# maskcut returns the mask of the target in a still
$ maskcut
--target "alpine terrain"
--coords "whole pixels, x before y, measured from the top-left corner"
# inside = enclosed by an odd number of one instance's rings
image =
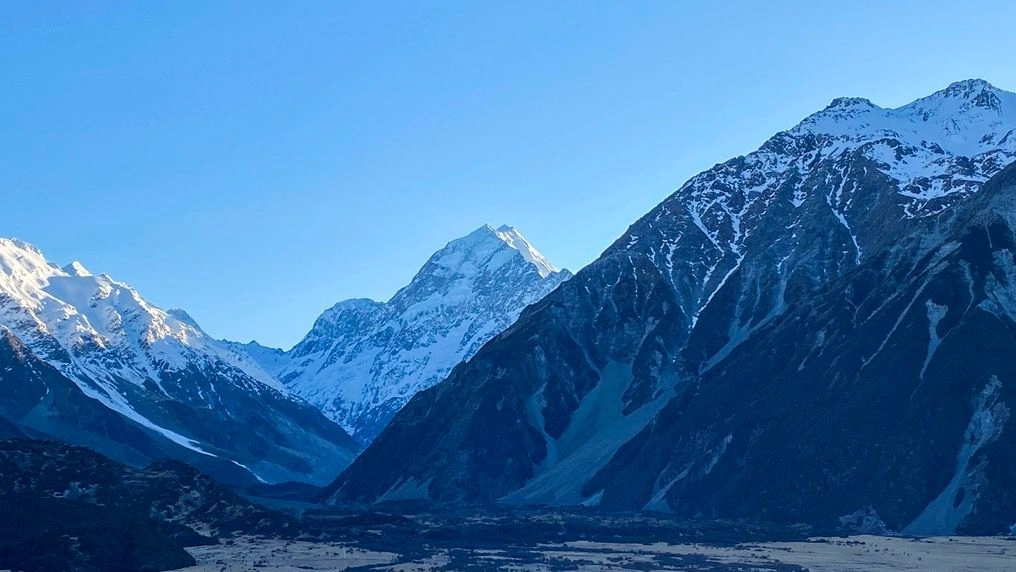
[[[329,501],[369,502],[408,498],[658,510],[685,516],[763,519],[874,531],[999,533],[1016,521],[1016,431],[1010,418],[1016,393],[1016,243],[1016,172],[1005,167],[1016,160],[1016,95],[970,79],[896,109],[881,108],[864,99],[842,97],[746,156],[733,158],[692,178],[634,225],[589,266],[521,314],[519,319],[436,386],[418,393],[327,491]]]
[[[369,443],[414,394],[443,380],[456,365],[472,356],[482,345],[511,325],[525,307],[539,300],[571,276],[570,272],[556,268],[514,228],[483,226],[466,236],[452,241],[430,257],[409,284],[397,292],[386,304],[361,298],[340,302],[319,316],[308,335],[287,353],[253,343],[233,346],[245,351],[295,393],[315,405],[362,442]]]
[[[37,248],[18,240],[0,239],[0,420],[0,436],[48,437],[94,449],[116,460],[139,467],[165,456],[185,461],[229,483],[300,481],[325,483],[351,461],[360,447],[351,437],[312,406],[295,397],[247,355],[208,337],[190,317],[180,310],[164,311],[143,299],[133,288],[106,275],[93,276],[77,261],[63,268],[49,262]]]

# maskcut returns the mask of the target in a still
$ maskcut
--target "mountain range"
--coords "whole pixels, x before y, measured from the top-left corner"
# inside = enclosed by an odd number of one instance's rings
[[[454,366],[473,355],[483,344],[512,324],[524,307],[540,299],[572,275],[566,270],[558,270],[514,228],[484,225],[466,236],[451,242],[431,256],[407,286],[401,289],[386,303],[359,298],[340,302],[320,315],[307,335],[295,347],[285,352],[251,343],[242,347],[265,369],[277,377],[290,390],[315,405],[362,442],[369,443],[412,396],[444,379]]]
[[[0,437],[47,437],[89,447],[132,467],[172,456],[230,484],[300,481],[324,485],[319,501],[362,504],[404,500],[659,511],[682,517],[803,523],[824,529],[906,534],[999,533],[1016,523],[1016,436],[1010,418],[1016,385],[1016,210],[1016,96],[980,80],[966,80],[898,108],[882,108],[863,98],[840,98],[752,151],[697,174],[643,217],[577,275],[556,268],[512,227],[482,227],[436,252],[406,286],[386,302],[346,300],[323,312],[305,338],[289,351],[212,339],[183,310],[161,310],[109,275],[94,276],[78,262],[59,268],[26,242],[0,238]]]
[[[886,109],[860,98],[840,98],[787,131],[776,134],[753,153],[726,161],[692,178],[632,226],[595,261],[522,313],[519,319],[436,386],[418,393],[321,497],[331,502],[369,503],[402,499],[542,505],[584,505],[627,510],[659,510],[692,517],[753,518],[912,533],[1002,532],[1016,519],[1011,423],[1016,367],[1005,357],[1016,350],[1016,278],[1013,230],[1016,183],[1009,165],[1016,157],[1016,95],[970,79],[898,108]]]
[[[455,365],[513,322],[521,310],[571,276],[557,269],[513,228],[484,226],[435,253],[409,284],[386,303],[363,300],[341,301],[322,315],[305,338],[290,351],[212,339],[184,310],[163,310],[148,302],[134,288],[107,275],[93,276],[79,261],[60,267],[48,261],[37,248],[18,240],[0,239],[0,430],[0,437],[47,437],[89,447],[136,467],[166,457],[184,460],[230,484],[301,482],[324,484],[333,478],[415,392],[439,382]],[[355,433],[354,440],[338,424]]]

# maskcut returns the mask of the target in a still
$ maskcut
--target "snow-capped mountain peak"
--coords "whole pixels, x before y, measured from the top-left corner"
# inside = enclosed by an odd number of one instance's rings
[[[0,238],[0,292],[22,299],[28,297],[29,292],[41,288],[46,282],[49,276],[55,274],[64,274],[59,268],[49,263],[38,249],[31,245],[20,240],[5,238]]]
[[[540,299],[572,275],[556,268],[513,227],[484,225],[465,236],[451,241],[430,257],[413,279],[386,303],[363,299],[346,300],[323,312],[306,337],[291,350],[283,353],[259,347],[246,347],[246,351],[265,368],[275,373],[291,390],[316,405],[361,440],[370,441],[397,410],[417,392],[441,381],[454,366],[473,355],[483,344],[512,324],[524,307]]]
[[[91,272],[81,263],[78,261],[73,261],[62,268],[62,270],[69,275],[74,276],[83,277],[92,276]]]
[[[965,79],[961,81],[957,81],[942,89],[905,107],[924,110],[930,118],[936,115],[952,116],[958,111],[969,111],[977,108],[994,112],[1000,115],[1004,113],[1003,107],[1009,108],[1012,104],[1013,93],[1003,90],[982,79]],[[1011,113],[1016,110],[1006,109]]]
[[[38,248],[17,240],[0,238],[0,324],[35,356],[67,378],[84,396],[141,428],[203,457],[252,460],[248,453],[229,449],[222,440],[217,446],[208,446],[208,436],[197,434],[209,426],[193,427],[173,414],[194,407],[209,417],[213,410],[226,417],[215,421],[224,427],[238,421],[237,415],[255,414],[267,419],[276,414],[266,410],[272,402],[293,417],[279,420],[280,426],[297,427],[295,420],[300,417],[334,440],[324,448],[335,451],[353,443],[338,444],[335,440],[349,439],[310,407],[288,393],[281,383],[249,356],[209,337],[185,311],[165,311],[145,300],[133,287],[106,274],[93,275],[79,262],[62,267],[49,262]],[[305,465],[287,459],[250,472],[269,479],[322,478]],[[55,414],[41,412],[37,422]],[[52,428],[35,428],[44,432]]]
[[[443,248],[435,253],[419,272],[418,278],[435,272],[444,275],[469,276],[485,272],[496,272],[499,267],[518,257],[530,264],[543,279],[560,270],[554,266],[526,240],[517,229],[506,225],[496,228],[486,224],[461,238],[451,241]]]
[[[494,231],[496,235],[508,245],[518,251],[526,261],[536,267],[541,276],[545,278],[550,275],[561,270],[556,267],[543,255],[528,242],[516,228],[507,225],[503,225]]]
[[[62,268],[47,261],[40,250],[24,242],[12,239],[0,239],[0,319],[9,322],[22,339],[44,359],[59,360],[67,375],[83,375],[112,383],[118,380],[129,380],[141,387],[161,369],[181,369],[192,363],[196,354],[220,358],[222,352],[189,315],[180,310],[165,311],[147,302],[133,287],[106,274],[93,275],[78,261]],[[253,374],[254,379],[267,386],[282,389],[277,381],[252,362],[231,364]],[[115,353],[99,359],[78,354],[81,347],[92,345]],[[74,357],[70,360],[59,358],[65,352]]]
[[[882,108],[863,98],[847,97],[837,98],[824,109],[808,117],[790,132],[831,136],[845,142],[850,139],[855,143],[875,141],[881,138],[894,138],[904,143],[916,145],[926,144],[937,145],[943,153],[970,157],[1001,148],[1016,149],[1016,142],[1012,136],[1007,146],[1003,141],[1016,127],[1016,94],[1001,90],[982,80],[966,80],[954,83],[942,90],[895,109]],[[833,149],[842,149],[845,145],[838,145]]]
[[[690,179],[664,206],[662,214],[687,211],[689,220],[728,261],[718,265],[713,261],[702,263],[709,280],[721,284],[745,250],[744,242],[755,232],[748,220],[761,221],[770,213],[779,213],[788,206],[796,213],[787,226],[816,209],[827,210],[852,240],[847,252],[856,264],[872,246],[857,229],[879,203],[885,207],[884,215],[898,220],[934,216],[976,192],[982,184],[1016,158],[1016,94],[1000,90],[981,80],[967,80],[898,108],[882,108],[862,98],[838,98],[821,111],[810,115],[793,128],[775,135],[756,151],[725,162]],[[862,196],[866,185],[846,183],[858,169],[866,179],[887,177],[891,192]],[[674,256],[666,253],[665,269],[669,275]],[[709,301],[710,287],[700,301]],[[633,246],[641,237],[629,237]]]
[[[182,309],[174,308],[166,311],[167,314],[180,321],[196,329],[200,329],[200,327],[196,321],[191,317],[189,313]]]
[[[877,107],[869,99],[858,97],[837,97],[823,111],[828,112],[834,110],[864,110]]]

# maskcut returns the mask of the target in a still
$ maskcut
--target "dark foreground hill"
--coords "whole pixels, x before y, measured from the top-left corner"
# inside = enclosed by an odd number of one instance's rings
[[[680,519],[668,516],[589,510],[539,510],[442,507],[428,504],[398,503],[367,511],[278,500],[271,501],[285,513],[255,504],[178,461],[161,461],[141,470],[129,468],[86,449],[48,441],[15,439],[0,441],[0,569],[35,571],[159,571],[189,566],[195,562],[184,548],[207,545],[247,542],[264,542],[279,547],[295,540],[321,542],[326,546],[395,554],[398,562],[409,563],[440,553],[456,555],[445,569],[489,569],[490,564],[472,565],[475,550],[500,551],[524,562],[542,562],[539,545],[573,541],[649,543],[657,542],[696,543],[727,546],[746,541],[801,540],[808,532],[808,528],[727,521]],[[721,565],[707,570],[729,570]]]
[[[112,570],[170,570],[194,563],[184,547],[218,542],[218,538],[239,533],[285,536],[296,532],[296,520],[252,504],[191,467],[175,461],[160,461],[140,470],[122,465],[87,449],[48,441],[12,439],[0,441],[0,569],[71,571]]]

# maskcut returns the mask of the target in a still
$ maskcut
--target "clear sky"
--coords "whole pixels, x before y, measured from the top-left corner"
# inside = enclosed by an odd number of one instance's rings
[[[898,106],[961,79],[981,77],[1004,89],[1016,90],[1015,2],[874,1],[870,2],[661,2],[308,1],[4,2],[0,14],[0,232],[35,243],[56,263],[78,259],[91,269],[131,283],[160,307],[184,307],[214,336],[288,347],[302,337],[320,311],[342,299],[361,296],[384,300],[405,284],[433,251],[484,223],[516,225],[551,261],[575,270],[592,260],[633,222],[695,173],[747,151],[839,96],[864,96],[883,106]]]

